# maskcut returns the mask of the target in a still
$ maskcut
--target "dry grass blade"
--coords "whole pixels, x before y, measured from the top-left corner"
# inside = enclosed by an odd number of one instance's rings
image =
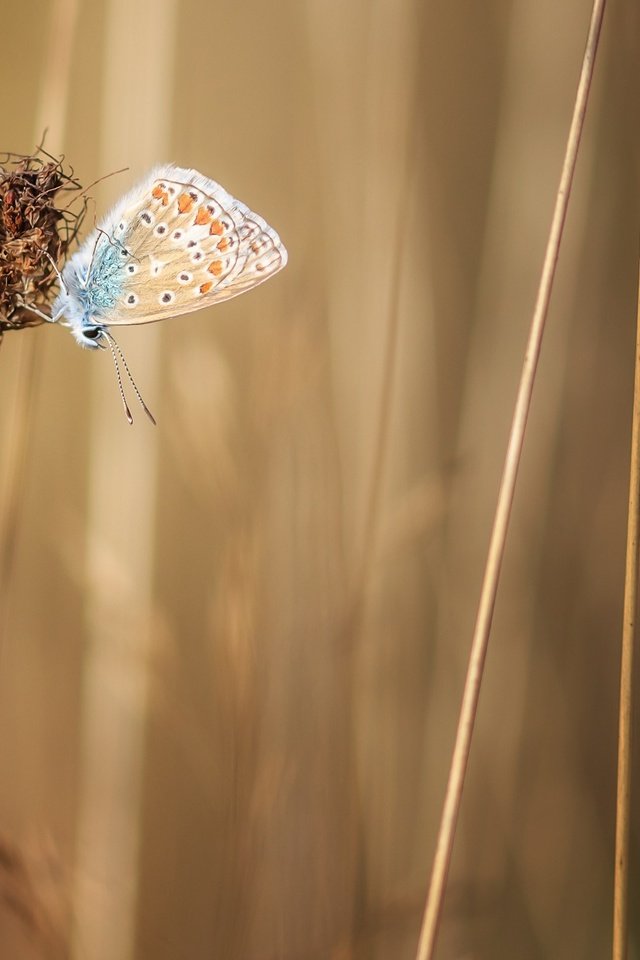
[[[14,399],[14,410],[5,434],[7,471],[0,490],[0,596],[6,605],[14,538],[19,516],[28,443],[31,427],[37,354],[35,339],[20,339],[20,350],[17,355],[18,385]],[[41,78],[38,113],[35,137],[40,137],[49,119],[55,122],[49,141],[51,150],[58,152],[61,148],[67,108],[71,55],[79,0],[57,0],[52,8],[45,70]],[[23,326],[33,323],[33,315],[19,309],[19,303],[14,300],[15,290],[9,285],[10,310],[0,308],[0,334],[11,325]],[[37,259],[34,273],[31,277],[31,292],[36,294],[34,302],[46,302],[51,288],[49,261],[45,276]],[[44,247],[51,256],[62,253],[74,237],[73,227],[60,246],[48,244],[46,230]],[[58,224],[58,217],[45,221],[48,229]],[[33,173],[33,167],[23,163],[24,174]],[[29,215],[34,211],[26,209],[26,226],[30,225]],[[48,157],[54,164],[53,177],[58,166],[54,157]],[[0,634],[5,625],[0,617]],[[25,196],[18,191],[18,201]],[[15,221],[9,221],[9,227],[15,226]]]
[[[383,366],[378,405],[372,465],[366,502],[362,552],[352,591],[350,619],[350,627],[356,634],[359,628],[372,566],[375,557],[380,521],[380,506],[386,468],[397,361],[400,326],[400,300],[402,280],[402,267],[406,254],[406,235],[411,196],[413,165],[413,123],[408,121],[404,149],[404,168],[398,199],[398,211],[395,229],[395,240],[392,246],[394,252],[391,267]],[[414,90],[409,118],[414,119],[417,95]]]
[[[510,515],[544,330],[585,116],[606,0],[594,0],[590,25],[560,180],[516,401],[482,586],[451,764],[438,836],[435,856],[417,952],[417,960],[429,960],[433,957],[472,736]]]
[[[0,906],[19,923],[39,956],[51,960],[68,960],[66,933],[69,909],[67,884],[57,853],[49,842],[40,842],[28,853],[0,836]]]
[[[72,957],[128,960],[135,955],[138,934],[142,800],[147,743],[149,671],[157,635],[153,590],[156,555],[155,531],[158,437],[147,431],[123,432],[121,418],[113,416],[112,371],[105,365],[96,369],[88,476],[88,504],[86,522],[85,600],[88,625],[88,651],[83,663],[82,704],[79,716],[79,759]],[[140,170],[168,153],[170,112],[149,109],[149,103],[169,103],[174,79],[172,56],[178,20],[178,3],[143,0],[137,4],[114,3],[107,5],[104,32],[101,37],[104,91],[100,119],[102,134],[101,163],[104,169],[119,169],[124,158]],[[159,334],[157,329],[144,334],[145,383],[149,388],[159,369]],[[132,123],[141,135],[133,143],[122,123],[122,104],[126,99]],[[139,78],[133,88],[119,58],[138,63]],[[117,486],[126,492],[115,511],[104,511]],[[90,878],[104,877],[104,895],[98,899]],[[148,41],[141,54],[138,38],[144,34]]]
[[[640,519],[640,278],[639,274],[632,431],[625,578],[620,685],[615,856],[612,960],[626,960],[628,941],[628,905],[630,816],[631,790],[634,637],[637,606],[638,572],[638,546]]]
[[[57,278],[53,265],[63,260],[81,225],[86,207],[86,199],[75,215],[68,208],[68,195],[78,196],[81,186],[63,164],[40,148],[34,156],[7,154],[0,164],[0,338],[7,332],[40,324],[44,321],[33,309],[47,315]],[[5,436],[7,471],[0,494],[0,595],[5,599],[18,517],[28,433],[27,417],[30,389],[33,380],[36,356],[31,344],[23,356],[25,364],[19,384],[11,426]]]

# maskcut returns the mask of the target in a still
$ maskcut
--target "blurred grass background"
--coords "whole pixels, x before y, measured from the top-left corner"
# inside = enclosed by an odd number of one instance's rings
[[[246,297],[151,328],[123,331],[120,341],[159,426],[125,423],[109,358],[82,353],[62,329],[39,328],[6,335],[0,351],[0,418],[4,437],[15,415],[18,338],[35,338],[34,407],[10,588],[5,597],[0,678],[1,958],[286,960],[409,957],[414,956],[511,409],[591,10],[586,0],[460,2],[290,0],[277,4],[100,0],[80,4],[74,31],[66,125],[49,132],[85,184],[125,165],[131,169],[94,188],[97,217],[154,162],[171,159],[216,178],[274,224],[291,253],[287,271]],[[610,3],[523,462],[437,955],[443,958],[598,958],[607,955],[611,925],[616,720],[638,244],[638,73],[640,14],[632,4]],[[5,11],[0,110],[5,150],[32,151],[56,3],[30,0]],[[388,333],[396,308],[399,335],[379,500],[369,520]]]

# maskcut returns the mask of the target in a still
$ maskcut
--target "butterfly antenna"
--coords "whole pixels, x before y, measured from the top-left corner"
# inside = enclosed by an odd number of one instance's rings
[[[125,412],[126,417],[129,423],[133,424],[134,420],[129,407],[127,403],[122,381],[117,355],[110,337],[103,330],[103,335],[107,342],[111,351],[121,398]]]
[[[122,363],[135,394],[141,406],[153,425],[157,425],[154,417],[144,401],[130,370],[121,348],[111,333],[104,330],[103,333],[109,344],[115,364],[120,391],[127,417],[130,423],[133,423],[133,418],[126,401],[119,368],[118,357]]]

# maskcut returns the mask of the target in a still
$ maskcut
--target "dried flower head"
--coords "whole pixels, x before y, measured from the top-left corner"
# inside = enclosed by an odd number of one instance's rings
[[[47,313],[57,279],[53,264],[58,264],[65,256],[78,231],[86,210],[86,201],[81,186],[70,171],[65,170],[62,161],[50,156],[41,147],[34,156],[8,154],[0,159],[0,338],[5,330],[37,325],[43,320],[25,307],[30,306]],[[70,211],[69,204],[75,199],[81,199],[77,212]]]

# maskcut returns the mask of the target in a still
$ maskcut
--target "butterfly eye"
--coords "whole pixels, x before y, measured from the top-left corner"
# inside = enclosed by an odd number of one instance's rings
[[[95,340],[99,339],[102,335],[102,330],[98,327],[93,328],[84,328],[82,332],[84,337],[91,340]]]

